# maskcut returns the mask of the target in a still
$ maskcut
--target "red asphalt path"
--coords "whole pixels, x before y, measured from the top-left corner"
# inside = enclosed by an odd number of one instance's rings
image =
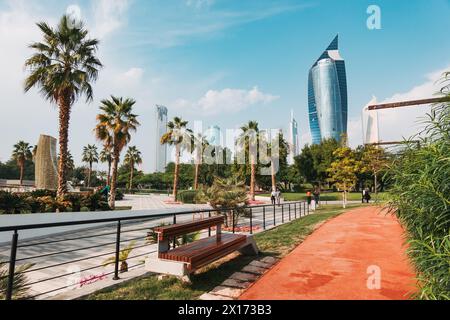
[[[403,229],[395,217],[388,215],[379,208],[373,207],[365,207],[356,209],[343,214],[327,222],[319,228],[291,253],[247,290],[239,299],[244,300],[339,300],[344,299],[367,300],[393,300],[407,299],[409,294],[415,291],[415,274],[407,258],[403,235]]]

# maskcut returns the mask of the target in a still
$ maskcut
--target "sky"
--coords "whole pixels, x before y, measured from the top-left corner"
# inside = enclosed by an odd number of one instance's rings
[[[349,102],[349,140],[352,147],[362,143],[361,110],[375,95],[379,102],[385,102],[432,97],[439,88],[438,80],[443,72],[450,70],[450,0],[353,0],[349,1],[315,0],[144,0],[0,0],[0,161],[9,160],[14,144],[21,139],[35,145],[41,133],[58,137],[57,109],[34,90],[24,94],[23,83],[27,73],[23,66],[25,59],[33,53],[26,45],[42,39],[35,22],[45,21],[54,26],[65,12],[75,12],[85,21],[91,36],[100,39],[99,56],[104,66],[94,87],[94,101],[88,105],[82,98],[72,108],[69,147],[77,164],[81,164],[82,147],[96,142],[93,130],[100,100],[115,95],[134,98],[141,125],[130,142],[143,152],[142,170],[149,171],[152,154],[152,143],[155,139],[153,117],[154,105],[159,104],[169,107],[169,117],[180,116],[191,122],[202,121],[205,129],[211,125],[219,125],[223,130],[237,128],[250,120],[258,120],[261,129],[281,128],[287,132],[292,109],[299,124],[301,145],[310,143],[307,104],[307,82],[309,69],[335,36],[339,34],[341,56],[346,60]],[[430,111],[425,107],[384,111],[379,114],[381,140],[388,141],[410,136],[418,131],[417,119]],[[381,29],[368,29],[369,5],[378,5],[381,15]]]

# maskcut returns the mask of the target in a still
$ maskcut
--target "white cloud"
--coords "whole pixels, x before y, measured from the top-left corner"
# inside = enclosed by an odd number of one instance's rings
[[[103,38],[110,34],[124,25],[127,21],[127,15],[126,15],[129,5],[129,0],[96,0],[93,5],[94,17],[94,26],[92,31],[93,35],[99,38]]]
[[[200,8],[204,7],[208,7],[214,4],[215,1],[213,0],[186,0],[185,2],[187,6],[191,7]]]
[[[261,92],[257,87],[255,87],[250,90],[234,89],[227,88],[220,91],[214,90],[210,90],[201,98],[197,102],[192,103],[184,99],[178,99],[174,104],[175,107],[180,109],[189,108],[194,112],[207,116],[216,115],[224,112],[231,113],[236,113],[254,105],[263,105],[268,104],[280,98],[274,95]]]

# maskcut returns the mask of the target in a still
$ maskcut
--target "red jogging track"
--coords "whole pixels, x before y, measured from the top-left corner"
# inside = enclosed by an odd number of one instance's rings
[[[293,300],[350,299],[363,300],[408,299],[409,295],[415,291],[415,275],[406,255],[406,248],[404,244],[404,232],[396,218],[375,207],[365,207],[356,209],[343,214],[327,222],[318,229],[299,246],[244,293],[239,299],[244,300],[272,300],[284,299]]]

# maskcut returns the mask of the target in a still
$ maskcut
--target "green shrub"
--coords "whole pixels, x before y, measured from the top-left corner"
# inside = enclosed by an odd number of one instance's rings
[[[414,142],[408,143],[400,156],[395,160],[389,172],[393,188],[389,191],[391,212],[395,212],[401,222],[407,228],[409,247],[408,252],[417,270],[420,290],[417,298],[426,299],[450,299],[450,159],[450,103],[439,107],[435,107],[429,116],[428,125],[420,140],[420,145]]]
[[[34,191],[33,191],[29,193],[30,196],[34,198],[46,197],[48,196],[54,198],[56,197],[56,191],[43,189],[39,189]]]
[[[89,208],[89,211],[93,211],[94,212],[98,210],[104,211],[108,211],[111,210],[106,199],[104,195],[99,192],[95,193],[89,194],[88,195],[84,195],[81,202],[81,206]]]
[[[182,203],[189,204],[195,204],[196,202],[196,197],[198,192],[195,190],[185,190],[187,191],[182,191],[178,193],[177,197],[177,201],[184,202]]]
[[[124,199],[124,193],[120,190],[116,190],[116,195],[115,199],[116,201],[120,201]]]
[[[27,210],[28,206],[25,200],[21,197],[18,194],[5,191],[0,191],[0,211],[3,211],[4,214],[19,214]]]

